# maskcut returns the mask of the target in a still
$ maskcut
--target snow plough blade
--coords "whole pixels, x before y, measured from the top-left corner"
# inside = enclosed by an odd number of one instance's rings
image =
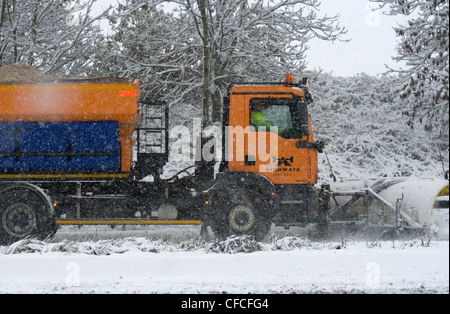
[[[328,186],[330,199],[330,217],[333,223],[350,223],[363,222],[370,226],[403,229],[427,229],[441,238],[448,238],[448,208],[449,182],[438,178],[381,178],[379,179],[357,179],[341,180],[333,183]]]

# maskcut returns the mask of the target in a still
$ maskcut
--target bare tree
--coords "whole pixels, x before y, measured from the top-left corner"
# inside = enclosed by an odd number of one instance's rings
[[[6,7],[6,0],[0,0],[0,30],[3,24],[4,18],[4,11]]]
[[[316,37],[326,40],[338,40],[345,30],[338,25],[337,17],[319,17],[317,13],[320,3],[316,0],[285,0],[274,3],[261,0],[182,0],[174,1],[152,0],[126,0],[123,6],[119,6],[114,18],[117,34],[115,39],[119,44],[124,67],[123,74],[138,73],[147,74],[153,85],[151,95],[165,91],[166,99],[173,103],[186,101],[186,96],[202,95],[203,121],[205,126],[217,121],[221,121],[221,102],[223,94],[229,83],[235,80],[280,79],[287,73],[300,74],[305,68],[305,54],[307,43],[311,38]],[[175,6],[175,10],[169,14],[162,11],[162,4],[170,4]],[[154,90],[157,85],[159,91]]]

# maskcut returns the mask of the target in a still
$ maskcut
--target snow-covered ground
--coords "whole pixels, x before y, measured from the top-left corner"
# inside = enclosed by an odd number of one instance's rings
[[[227,242],[203,241],[199,238],[199,227],[179,227],[155,227],[119,229],[112,230],[101,227],[64,228],[50,241],[43,242],[27,240],[8,247],[0,247],[0,293],[155,293],[160,294],[235,293],[239,294],[258,293],[449,293],[449,242],[416,237],[386,241],[362,240],[343,234],[332,241],[313,242],[305,238],[300,228],[288,231],[273,227],[271,236],[267,241],[258,243],[244,238],[235,238]]]

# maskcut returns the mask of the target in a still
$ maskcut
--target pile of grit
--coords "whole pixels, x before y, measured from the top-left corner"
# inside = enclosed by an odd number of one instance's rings
[[[9,65],[0,67],[0,84],[21,84],[44,83],[49,83],[54,82],[59,78],[46,75],[44,72],[35,68],[27,66],[15,65]]]
[[[0,85],[29,84],[37,84],[42,83],[46,84],[61,83],[75,83],[79,84],[83,83],[100,84],[122,84],[133,83],[136,79],[129,77],[110,77],[78,78],[61,78],[57,76],[51,76],[47,75],[42,71],[33,67],[18,65],[7,65],[5,66],[0,66]]]

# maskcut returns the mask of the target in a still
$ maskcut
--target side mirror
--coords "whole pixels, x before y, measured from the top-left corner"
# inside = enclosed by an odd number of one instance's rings
[[[309,126],[307,125],[301,125],[300,130],[300,136],[302,137],[311,135],[310,134]]]

